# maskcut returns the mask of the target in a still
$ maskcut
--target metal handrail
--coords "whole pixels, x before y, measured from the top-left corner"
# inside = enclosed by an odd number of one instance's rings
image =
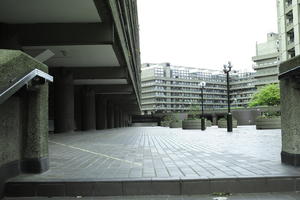
[[[53,82],[53,77],[50,75],[38,69],[35,69],[33,70],[23,77],[21,78],[16,82],[8,88],[3,91],[0,91],[0,104],[4,103],[6,100],[14,94],[25,85],[27,84],[36,77],[39,77],[45,80],[46,81]]]

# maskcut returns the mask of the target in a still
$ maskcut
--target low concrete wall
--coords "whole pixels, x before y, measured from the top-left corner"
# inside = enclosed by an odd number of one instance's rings
[[[176,122],[175,121],[170,123],[170,128],[182,128],[182,121],[181,120]]]
[[[256,118],[261,115],[259,114],[261,113],[260,109],[256,109],[258,110],[236,110],[232,111],[232,115],[237,121],[238,125],[255,125],[256,121]]]
[[[281,118],[279,117],[277,118],[269,118],[271,119],[260,118],[256,120],[256,129],[281,129]]]
[[[201,120],[183,120],[182,125],[182,129],[201,129]]]
[[[158,126],[158,123],[156,122],[146,122],[144,123],[132,123],[132,125],[130,126],[135,127],[149,127]]]
[[[227,120],[221,120],[223,119],[219,120],[218,121],[218,128],[227,128]],[[233,124],[233,128],[237,128],[237,120],[233,119],[232,124]]]
[[[0,105],[0,151],[0,200],[2,196],[4,188],[4,184],[7,179],[14,176],[18,175],[20,172],[21,148],[22,125],[21,116],[21,102],[19,97],[15,96],[9,99],[4,103]]]

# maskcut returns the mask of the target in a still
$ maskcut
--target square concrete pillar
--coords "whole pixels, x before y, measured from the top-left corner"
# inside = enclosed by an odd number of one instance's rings
[[[75,129],[74,122],[74,93],[73,76],[72,72],[68,71],[67,69],[61,68],[54,72],[54,131],[57,133],[67,132],[72,131]]]
[[[23,172],[30,173],[40,173],[48,170],[49,166],[48,149],[48,84],[40,86],[38,90],[29,92],[27,94],[27,122],[26,131],[24,136],[21,167]]]
[[[101,95],[96,95],[96,129],[98,130],[107,129],[107,100],[102,97]]]
[[[95,93],[92,89],[88,88],[83,88],[82,92],[83,96],[82,101],[82,126],[83,130],[95,130],[96,128],[96,103],[95,105],[96,99]]]
[[[290,76],[280,80],[281,102],[281,112],[282,134],[282,149],[281,158],[283,163],[289,164],[295,166],[300,166],[300,122],[299,124],[300,118],[300,102],[299,104],[300,96],[300,79],[292,76]]]
[[[116,105],[114,108],[114,128],[119,128],[120,126],[120,111],[118,107]]]
[[[114,109],[114,105],[110,102],[109,101],[107,108],[107,127],[110,129],[115,127],[114,120],[115,120],[114,117],[114,112],[115,114]]]

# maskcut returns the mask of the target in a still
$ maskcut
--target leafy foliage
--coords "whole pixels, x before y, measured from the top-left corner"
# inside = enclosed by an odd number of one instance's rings
[[[200,106],[198,105],[191,105],[189,109],[188,115],[188,119],[200,119]]]
[[[277,84],[270,84],[268,85],[267,85],[258,91],[252,98],[249,104],[249,107],[262,106],[272,106],[279,105],[280,103],[280,94],[279,85]]]

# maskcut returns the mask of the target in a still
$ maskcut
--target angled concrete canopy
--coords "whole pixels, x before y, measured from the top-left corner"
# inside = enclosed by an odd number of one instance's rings
[[[14,48],[21,49],[28,54],[34,57],[47,50],[53,52],[54,55],[44,60],[44,63],[49,66],[49,71],[61,85],[53,84],[57,89],[73,91],[64,86],[71,84],[73,86],[94,90],[95,94],[109,95],[124,94],[123,102],[131,101],[135,101],[133,110],[140,111],[140,60],[137,9],[136,1],[96,0],[46,0],[42,1],[36,0],[29,0],[25,2],[19,2],[16,0],[4,0],[0,2],[0,27],[2,30],[0,43],[3,48]],[[51,103],[52,96],[64,95],[67,93],[61,93],[52,94],[53,90],[50,85],[50,119],[53,112],[51,106],[56,103]],[[64,81],[58,79],[64,79],[64,77],[69,77]],[[67,112],[71,116],[73,112]],[[71,83],[66,83],[67,79]],[[70,97],[69,101],[74,98]],[[130,95],[130,99],[126,98]]]

